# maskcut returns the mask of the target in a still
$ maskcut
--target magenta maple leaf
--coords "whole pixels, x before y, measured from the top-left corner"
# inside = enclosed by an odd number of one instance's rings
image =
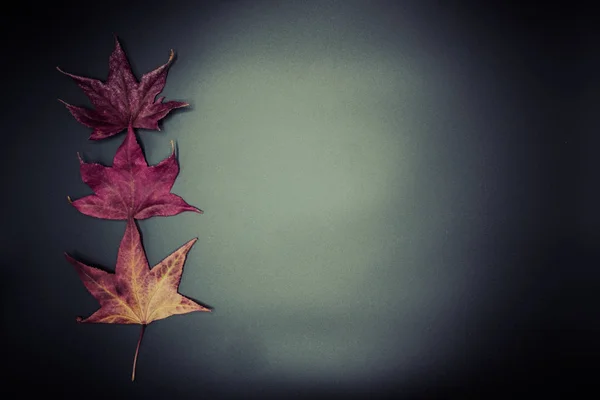
[[[156,98],[165,86],[168,69],[175,56],[172,49],[168,62],[143,76],[139,83],[133,74],[127,58],[117,38],[115,37],[115,49],[109,59],[109,71],[106,83],[99,80],[90,78],[77,76],[63,71],[57,67],[59,71],[73,79],[89,98],[96,110],[71,105],[61,100],[77,120],[84,125],[93,129],[90,139],[95,140],[104,139],[119,133],[131,125],[135,128],[147,129],[161,131],[157,123],[173,109],[189,106],[186,102],[170,101],[163,103],[164,97]]]
[[[83,181],[96,193],[71,202],[74,207],[84,214],[94,217],[112,220],[144,219],[154,216],[172,216],[185,211],[204,212],[186,203],[182,198],[170,192],[179,171],[179,167],[175,157],[174,147],[170,156],[154,166],[149,166],[136,139],[133,129],[130,125],[125,139],[118,149],[114,157],[112,168],[96,163],[86,163],[80,158],[80,170]]]

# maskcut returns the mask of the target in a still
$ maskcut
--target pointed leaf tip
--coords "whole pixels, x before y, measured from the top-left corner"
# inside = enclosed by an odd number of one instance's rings
[[[73,77],[73,75],[63,70],[58,66],[55,68],[61,73],[67,76]]]

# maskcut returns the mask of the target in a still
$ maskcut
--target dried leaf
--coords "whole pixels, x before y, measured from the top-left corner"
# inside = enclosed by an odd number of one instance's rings
[[[210,312],[209,309],[178,293],[178,289],[182,275],[184,262],[189,251],[197,239],[192,239],[168,256],[156,266],[150,269],[134,219],[128,219],[125,233],[119,248],[115,272],[111,273],[85,264],[65,253],[66,258],[75,268],[86,288],[100,302],[100,309],[87,318],[77,318],[78,322],[85,323],[140,324],[143,328],[152,322],[178,314],[184,314],[197,311]],[[143,333],[142,329],[134,360],[133,381],[135,374],[135,365]]]
[[[82,213],[93,217],[114,220],[125,220],[130,218],[144,219],[154,216],[172,216],[185,211],[204,212],[190,205],[177,195],[169,193],[179,172],[179,168],[173,148],[170,156],[154,166],[148,166],[142,151],[136,139],[133,129],[129,127],[126,137],[114,156],[112,168],[96,163],[86,163],[80,158],[80,168],[82,179],[96,193],[71,202]]]
[[[174,54],[172,50],[168,62],[143,76],[139,83],[133,74],[127,57],[115,36],[115,49],[109,59],[109,74],[106,82],[90,78],[77,76],[63,71],[57,67],[59,71],[72,78],[89,98],[95,109],[75,106],[63,102],[78,122],[93,129],[90,139],[95,140],[104,139],[119,133],[131,125],[135,128],[140,128],[160,131],[158,124],[171,110],[188,106],[186,102],[170,101],[163,103],[164,97],[155,98],[164,88],[169,67],[173,60]]]

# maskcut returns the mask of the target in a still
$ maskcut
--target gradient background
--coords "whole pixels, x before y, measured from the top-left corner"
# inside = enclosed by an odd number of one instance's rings
[[[599,96],[598,34],[589,9],[557,7],[468,2],[324,1],[105,1],[26,8],[26,4],[3,17],[3,147],[2,298],[4,389],[28,390],[39,384],[48,393],[117,397],[229,398],[285,396],[375,397],[394,393],[409,398],[493,397],[565,389],[572,394],[597,379],[599,342],[597,248],[599,223],[597,140]],[[92,193],[80,178],[76,153],[108,165],[125,135],[99,142],[87,141],[90,130],[78,124],[56,98],[78,105],[90,104],[78,87],[54,68],[105,80],[114,33],[118,34],[138,77],[166,61],[171,47],[178,53],[163,94],[169,99],[189,102],[193,106],[164,120],[162,132],[138,131],[148,162],[155,163],[169,155],[171,139],[177,143],[181,172],[172,191],[206,212],[140,221],[144,244],[151,266],[194,236],[199,238],[185,265],[180,291],[215,308],[213,314],[198,313],[172,317],[149,325],[140,353],[136,382],[130,383],[131,364],[139,331],[139,326],[77,325],[74,317],[92,313],[98,306],[63,256],[63,251],[112,269],[126,223],[94,219],[80,214],[65,201]]]

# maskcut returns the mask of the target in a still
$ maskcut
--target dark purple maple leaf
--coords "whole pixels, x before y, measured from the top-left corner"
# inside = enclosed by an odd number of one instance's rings
[[[182,198],[169,192],[172,187],[179,172],[179,167],[175,157],[174,147],[170,156],[154,166],[149,166],[136,139],[133,129],[130,125],[125,139],[118,149],[114,157],[112,168],[96,163],[86,163],[80,158],[80,170],[83,181],[96,193],[71,202],[81,213],[94,217],[111,220],[144,219],[154,216],[172,216],[185,211],[204,212],[186,203]]]
[[[170,101],[163,103],[164,97],[156,98],[165,86],[168,69],[174,58],[174,54],[172,49],[168,62],[143,76],[139,83],[134,76],[127,58],[117,38],[115,36],[115,49],[109,59],[109,70],[108,77],[106,82],[90,78],[77,76],[63,71],[58,67],[59,71],[73,79],[89,98],[96,110],[71,105],[61,100],[77,120],[84,125],[93,129],[90,139],[95,140],[104,139],[119,133],[130,125],[136,128],[159,130],[158,122],[174,109],[188,106],[186,102]]]

